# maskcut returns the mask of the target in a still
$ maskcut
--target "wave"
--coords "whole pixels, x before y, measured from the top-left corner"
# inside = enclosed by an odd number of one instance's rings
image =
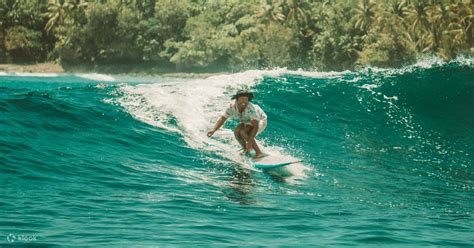
[[[267,111],[270,119],[269,126],[259,140],[268,152],[305,160],[310,162],[289,166],[290,179],[296,181],[306,178],[309,172],[313,172],[318,159],[308,151],[319,142],[326,142],[344,154],[342,147],[354,146],[353,150],[360,151],[374,145],[374,140],[381,139],[379,133],[391,138],[386,147],[377,143],[378,149],[396,151],[413,149],[413,143],[421,149],[408,155],[412,160],[449,161],[462,165],[469,164],[467,157],[472,152],[468,149],[472,125],[473,87],[469,80],[472,73],[472,59],[461,60],[442,64],[439,60],[426,61],[401,69],[386,69],[366,68],[360,71],[326,72],[281,69],[253,70],[237,73],[213,76],[201,79],[188,79],[153,77],[140,78],[112,76],[99,74],[80,74],[85,80],[77,80],[77,74],[52,78],[40,78],[33,81],[20,77],[14,80],[18,85],[14,91],[11,79],[0,83],[0,93],[9,97],[0,103],[1,110],[35,112],[61,116],[74,122],[77,116],[99,122],[101,118],[93,119],[87,115],[97,116],[101,113],[92,110],[98,103],[105,103],[110,107],[118,106],[127,114],[137,120],[181,138],[187,146],[209,158],[224,163],[231,161],[250,169],[249,163],[236,153],[239,148],[233,137],[232,122],[220,130],[213,139],[208,139],[206,135],[229,102],[236,89],[249,88],[258,94],[256,101]],[[434,152],[440,155],[436,158],[428,156]],[[295,142],[302,137],[306,138],[299,143]]]
[[[233,130],[224,127],[217,133],[213,139],[208,139],[206,135],[222,112],[236,90],[245,87],[250,88],[262,81],[264,77],[276,77],[280,75],[294,73],[285,69],[262,71],[254,70],[234,74],[214,76],[204,79],[182,80],[169,81],[165,83],[151,84],[144,84],[135,86],[125,85],[119,88],[123,96],[116,98],[116,102],[135,118],[158,128],[179,134],[191,148],[205,152],[217,154],[226,159],[240,164],[249,169],[251,165],[236,154],[239,148],[233,140]],[[302,164],[295,164],[289,169],[296,178],[300,179],[305,177],[304,171],[310,168]],[[265,148],[268,153],[282,154],[282,148],[277,146]],[[292,154],[283,154],[289,156]],[[265,142],[261,141],[264,146]]]
[[[87,73],[83,74],[73,74],[78,77],[95,81],[113,82],[115,81],[115,78],[113,76],[104,74],[92,73]]]
[[[474,58],[468,58],[461,56],[453,60],[446,61],[436,56],[426,56],[418,59],[416,63],[409,65],[404,66],[400,68],[382,68],[367,66],[360,70],[353,72],[367,73],[371,73],[382,74],[388,76],[394,76],[413,73],[417,71],[425,71],[431,69],[441,68],[448,67],[453,67],[457,68],[462,67],[474,68]]]
[[[332,135],[337,140],[345,137],[344,142],[358,142],[356,149],[362,149],[361,143],[368,142],[367,135],[376,140],[379,132],[393,138],[390,147],[381,149],[411,149],[412,143],[421,148],[407,155],[413,160],[446,161],[463,165],[468,163],[465,153],[469,144],[468,139],[455,140],[450,138],[445,139],[446,129],[453,129],[452,134],[459,136],[473,137],[467,127],[473,123],[470,106],[474,106],[472,101],[473,87],[468,81],[471,74],[472,60],[462,60],[446,63],[434,59],[400,69],[382,69],[368,68],[354,72],[312,72],[282,68],[270,70],[254,70],[238,73],[214,76],[204,79],[176,79],[154,84],[122,85],[119,89],[121,96],[113,100],[135,118],[158,128],[179,134],[190,147],[197,150],[219,155],[227,160],[242,161],[239,157],[233,156],[238,149],[230,126],[219,131],[214,139],[209,140],[206,136],[207,131],[211,128],[237,89],[249,88],[257,92],[259,97],[258,103],[264,105],[279,125],[291,130],[309,138],[319,139],[310,135],[318,129],[303,129],[327,122],[329,130],[339,129],[341,133]],[[286,149],[291,141],[265,137],[261,142],[271,152],[301,158],[306,152],[298,152],[296,148]],[[312,166],[303,164],[288,167],[295,178],[305,178],[305,171],[311,170]],[[457,77],[460,79],[448,84],[449,79]],[[436,158],[430,157],[433,152],[440,155]],[[343,123],[351,124],[347,128]],[[447,151],[448,155],[442,155]]]

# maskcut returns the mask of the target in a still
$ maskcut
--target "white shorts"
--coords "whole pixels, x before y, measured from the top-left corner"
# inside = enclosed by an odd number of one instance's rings
[[[264,131],[267,126],[267,119],[262,119],[264,120],[261,120],[257,123],[259,124],[258,129],[256,136],[259,136],[257,135]],[[250,126],[252,125],[248,123],[244,123],[245,126]]]
[[[256,135],[260,134],[263,130],[264,131],[267,126],[267,119],[262,119],[264,120],[260,120],[259,123],[259,127]]]

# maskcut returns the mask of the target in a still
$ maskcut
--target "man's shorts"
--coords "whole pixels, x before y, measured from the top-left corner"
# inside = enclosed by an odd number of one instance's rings
[[[267,126],[267,119],[262,119],[264,120],[260,120],[259,123],[259,127],[256,135],[260,134],[263,130],[264,131]]]
[[[262,119],[264,120],[261,120],[257,123],[259,123],[259,126],[256,136],[259,136],[257,135],[264,131],[267,126],[267,119]],[[251,126],[251,124],[244,123],[245,126]]]

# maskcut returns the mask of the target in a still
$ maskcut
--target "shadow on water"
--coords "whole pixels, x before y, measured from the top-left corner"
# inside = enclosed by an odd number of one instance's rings
[[[251,195],[253,190],[255,186],[255,182],[254,179],[249,171],[237,165],[232,167],[232,174],[228,177],[229,181],[228,188],[224,189],[224,194],[225,192],[226,197],[235,202],[244,205],[250,205],[256,203],[256,201]]]
[[[228,184],[228,188],[224,189],[224,193],[227,198],[239,204],[246,205],[251,205],[257,203],[257,201],[252,195],[258,185],[255,180],[256,180],[254,175],[255,173],[238,165],[232,166],[232,174],[228,178],[229,182]],[[264,171],[262,172],[268,175],[270,179],[277,183],[286,183],[286,179],[290,174],[279,167],[279,169],[275,169]]]

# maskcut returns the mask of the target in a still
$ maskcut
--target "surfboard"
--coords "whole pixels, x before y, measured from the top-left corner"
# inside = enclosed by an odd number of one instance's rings
[[[301,162],[300,160],[290,159],[286,157],[275,155],[267,155],[267,156],[254,160],[253,159],[251,163],[254,168],[261,169],[272,169],[281,167],[296,163]]]

